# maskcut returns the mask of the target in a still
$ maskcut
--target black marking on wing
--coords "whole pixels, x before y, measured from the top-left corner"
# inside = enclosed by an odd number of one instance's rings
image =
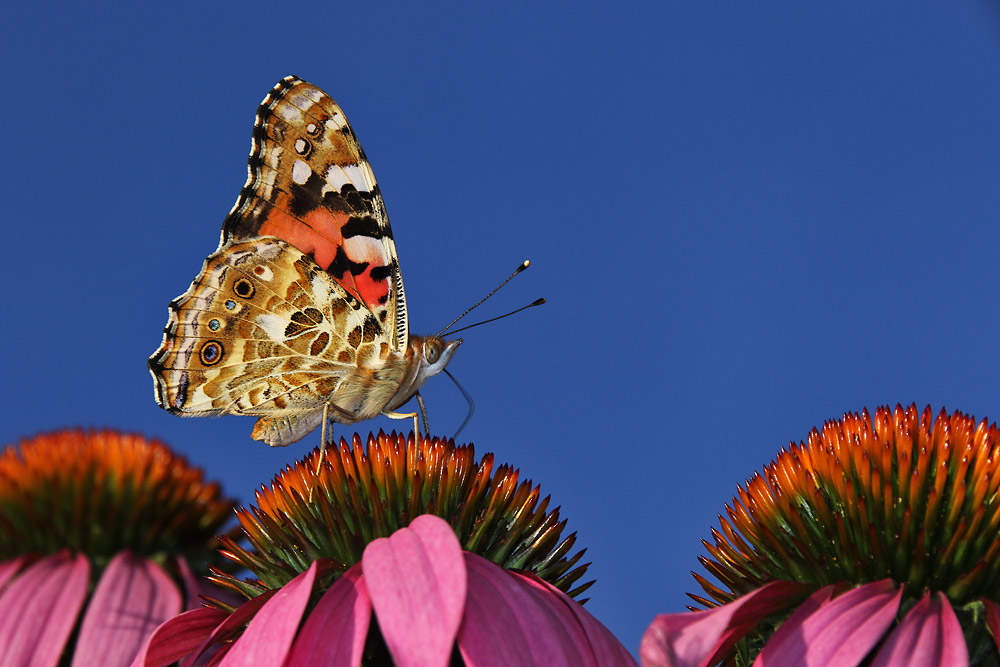
[[[328,272],[335,277],[339,277],[349,273],[355,276],[362,274],[369,266],[370,262],[354,262],[349,259],[341,246],[337,250],[335,257],[327,269]]]
[[[373,267],[370,272],[371,278],[376,281],[381,281],[386,279],[394,272],[398,271],[398,266],[397,261],[394,259],[389,265]]]
[[[341,234],[345,239],[357,236],[364,236],[377,239],[382,238],[382,233],[378,221],[372,217],[366,217],[352,216],[341,228]]]

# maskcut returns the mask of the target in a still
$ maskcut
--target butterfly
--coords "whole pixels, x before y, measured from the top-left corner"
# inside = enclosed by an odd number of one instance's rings
[[[370,165],[340,107],[323,90],[290,75],[279,81],[262,102],[256,114],[246,183],[223,225],[219,249],[209,256],[188,290],[169,304],[169,317],[160,346],[148,360],[158,405],[181,416],[249,415],[258,417],[251,436],[272,446],[284,446],[299,440],[328,419],[348,425],[378,416],[415,418],[415,414],[400,414],[394,411],[414,396],[428,379],[444,370],[462,340],[409,334],[405,296],[396,250],[383,200]]]

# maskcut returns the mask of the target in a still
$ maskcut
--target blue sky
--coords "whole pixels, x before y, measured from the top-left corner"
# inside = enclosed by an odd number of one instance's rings
[[[110,426],[162,437],[244,500],[314,442],[273,450],[249,439],[252,418],[178,419],[156,407],[145,361],[159,343],[169,300],[183,292],[217,242],[221,223],[243,185],[254,110],[277,79],[294,73],[327,90],[345,109],[379,179],[396,238],[414,333],[435,333],[528,257],[534,266],[479,311],[486,318],[545,295],[548,305],[470,332],[449,368],[476,398],[476,416],[461,437],[542,485],[579,537],[597,581],[588,608],[632,650],[655,613],[682,610],[705,539],[739,484],[822,421],[868,406],[916,402],[996,419],[1000,415],[997,287],[1000,201],[1000,9],[984,0],[914,3],[503,3],[496,7],[361,3],[256,3],[137,5],[20,4],[7,9],[0,50],[5,85],[3,190],[6,249],[0,270],[6,300],[2,341],[4,442],[61,426]],[[452,433],[465,415],[465,402],[446,378],[433,380],[424,392],[434,432]],[[359,431],[399,426],[387,421],[359,425]]]

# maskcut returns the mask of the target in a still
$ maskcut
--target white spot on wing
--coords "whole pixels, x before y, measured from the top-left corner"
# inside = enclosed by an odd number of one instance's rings
[[[300,154],[305,153],[307,145],[305,140],[300,138],[295,140],[294,146],[296,151]]]
[[[325,177],[328,184],[332,190],[338,193],[342,192],[343,186],[348,183],[354,186],[358,191],[367,192],[371,191],[369,184],[365,181],[363,172],[358,165],[348,165],[342,166],[335,164],[331,164],[327,170]]]
[[[257,256],[267,259],[273,260],[279,256],[285,247],[284,243],[276,239],[262,240],[253,244],[252,252]]]
[[[299,124],[302,122],[303,118],[301,111],[290,104],[279,104],[275,106],[274,111],[275,115],[287,122],[293,124]]]
[[[336,131],[348,125],[343,114],[334,114],[330,119],[325,122],[326,127],[332,131]]]
[[[323,272],[318,272],[312,279],[310,285],[314,304],[319,304],[332,303],[332,301],[340,297],[343,289],[339,287],[327,273]],[[332,320],[326,319],[320,328],[328,330],[332,333],[334,330],[330,327]]]
[[[262,190],[263,198],[268,199],[271,197],[272,191],[276,181],[277,174],[278,172],[274,170],[265,171],[261,180],[258,185]]]
[[[289,102],[300,109],[305,110],[309,109],[318,99],[313,99],[314,95],[309,94],[316,92],[309,89],[303,89],[289,94],[285,97]]]
[[[315,103],[319,103],[324,95],[320,90],[313,88],[305,88],[301,90],[301,94],[306,98],[310,100]]]
[[[286,318],[272,313],[265,313],[255,317],[255,323],[263,329],[267,333],[268,337],[276,341],[285,341],[286,337],[284,332],[288,322]]]
[[[343,245],[344,250],[353,261],[359,263],[363,261],[371,262],[380,266],[386,264],[388,259],[385,254],[385,249],[381,241],[367,236],[354,236],[344,240]]]
[[[269,167],[274,169],[278,169],[281,163],[281,158],[284,151],[280,145],[269,145],[268,149],[263,156],[264,163]]]
[[[312,172],[308,164],[301,160],[296,160],[292,168],[292,181],[300,185],[305,184]]]
[[[358,167],[361,171],[362,177],[369,187],[365,191],[371,191],[376,184],[376,181],[370,165],[367,161],[363,161]]]

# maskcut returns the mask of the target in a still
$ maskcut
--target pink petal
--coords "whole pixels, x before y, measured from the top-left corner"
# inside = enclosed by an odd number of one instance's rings
[[[875,658],[872,667],[899,666],[923,667],[930,666],[962,667],[969,664],[967,648],[961,628],[950,604],[944,594],[936,593],[933,597],[928,593],[909,611],[886,641]]]
[[[203,580],[195,575],[192,571],[186,559],[182,556],[176,557],[175,562],[184,586],[185,596],[185,611],[189,611],[200,608],[203,604],[199,596],[205,592],[201,583]]]
[[[459,648],[465,663],[471,667],[484,667],[526,664],[544,665],[551,667],[562,665],[635,665],[634,661],[617,639],[578,604],[559,590],[534,577],[506,571],[490,561],[473,554],[465,553],[469,582],[468,599],[458,639]]]
[[[184,585],[185,597],[185,611],[203,608],[204,604],[202,596],[220,601],[233,607],[238,607],[245,599],[228,590],[215,585],[210,582],[204,577],[195,575],[184,557],[178,556],[175,561]]]
[[[582,632],[559,606],[537,594],[535,590],[491,562],[472,554],[464,554],[468,573],[468,595],[465,612],[458,636],[458,645],[463,658],[470,667],[541,664],[547,665],[570,664],[588,664],[582,649],[586,639]]]
[[[382,635],[397,665],[434,667],[448,665],[465,604],[466,592],[466,572],[461,548],[451,527],[441,519],[427,514],[414,518],[409,527],[398,530],[391,537],[373,540],[363,552],[362,565],[365,581]]]
[[[199,663],[199,667],[217,667],[225,657],[231,649],[233,645],[231,644],[225,644],[220,646],[212,656],[203,663]]]
[[[852,589],[832,599],[833,586],[828,586],[815,593],[786,620],[768,642],[754,664],[762,666],[835,665],[851,666],[859,664],[883,638],[893,623],[902,598],[903,589],[889,578]]]
[[[82,623],[72,662],[73,667],[97,664],[113,667],[117,665],[129,665],[155,628],[182,610],[182,597],[178,587],[160,567],[150,561],[122,551],[114,556],[103,572],[91,599]]]
[[[232,643],[242,635],[247,625],[256,614],[280,589],[268,591],[243,603],[230,614],[202,642],[196,650],[183,660],[180,667],[197,667],[217,664],[233,645]]]
[[[132,663],[132,667],[164,667],[187,655],[199,647],[207,636],[229,615],[225,612],[214,608],[202,608],[182,613],[165,622],[152,633]]]
[[[64,551],[38,561],[26,569],[5,588],[0,596],[0,645],[5,666],[29,665],[39,667],[58,664],[66,642],[76,624],[79,613],[86,598],[90,567],[84,555],[71,556]]]
[[[27,557],[21,556],[14,559],[0,563],[0,590],[2,590],[6,583],[16,575],[27,562]]]
[[[985,598],[981,598],[985,608],[986,621],[994,640],[995,644],[1000,645],[1000,605],[992,601]]]
[[[531,574],[510,573],[535,590],[537,595],[541,595],[548,601],[552,601],[553,597],[581,628],[597,665],[637,665],[630,654],[614,635],[579,604],[556,587]]]
[[[282,665],[289,651],[312,591],[317,569],[314,561],[307,571],[297,576],[284,586],[256,613],[244,632],[219,664],[228,667],[242,666],[253,667],[260,665]]]
[[[310,614],[295,640],[290,656],[284,667],[308,667],[324,665],[359,665],[367,636],[372,610],[360,565],[355,565],[340,577],[324,594]]]
[[[716,655],[730,646],[758,622],[771,614],[794,605],[809,587],[797,582],[773,581],[723,606],[703,611],[658,615],[644,634],[640,647],[640,659],[646,667],[670,666],[708,665]]]

